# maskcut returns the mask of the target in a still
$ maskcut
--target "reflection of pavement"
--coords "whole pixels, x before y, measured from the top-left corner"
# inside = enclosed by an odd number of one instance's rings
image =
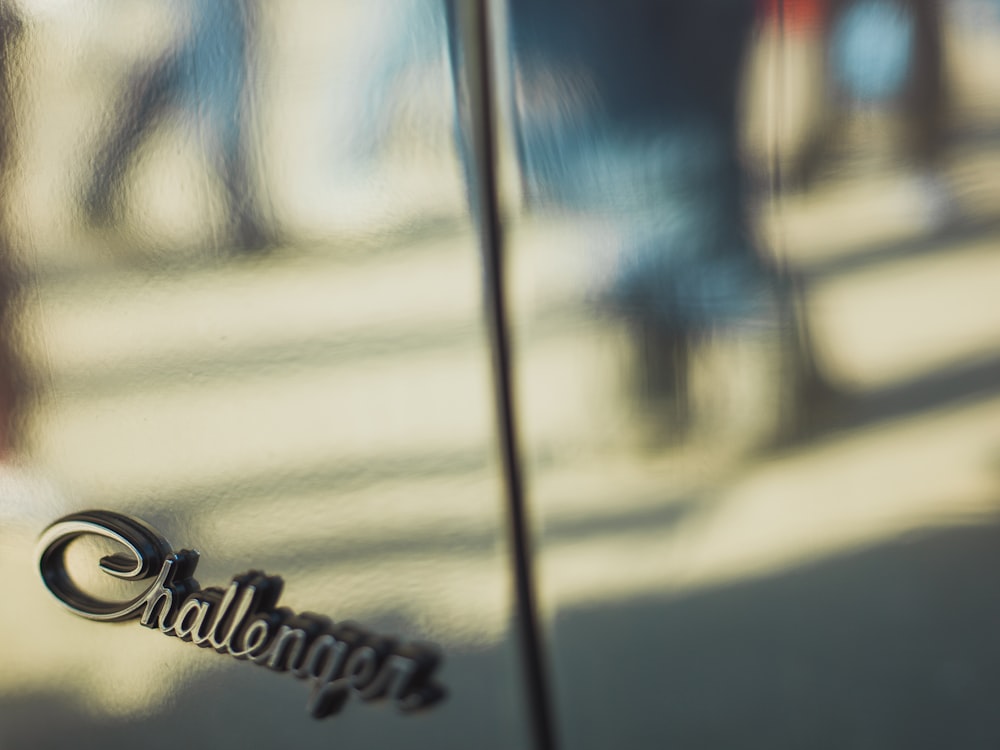
[[[47,690],[69,663],[85,675],[101,667],[101,685],[85,690],[92,711],[127,715],[161,703],[185,678],[223,670],[224,662],[137,627],[99,628],[78,618],[48,617],[52,604],[33,570],[31,543],[44,524],[71,509],[93,506],[133,513],[168,530],[172,542],[204,551],[197,577],[207,585],[224,585],[231,575],[255,566],[286,577],[283,603],[446,644],[450,653],[505,643],[510,616],[502,500],[492,457],[493,426],[489,358],[479,323],[480,277],[473,236],[455,232],[406,247],[359,254],[277,252],[266,258],[171,272],[97,269],[71,275],[40,275],[23,317],[29,358],[46,379],[30,421],[31,466],[55,487],[45,496],[25,490],[25,513],[7,496],[3,513],[18,520],[19,535],[4,544],[4,568],[19,582],[10,593],[28,614],[3,624],[11,649],[0,691]],[[458,681],[466,678],[459,658],[445,669]],[[480,715],[462,697],[454,710]]]
[[[995,698],[1000,685],[1000,653],[995,632],[1000,610],[991,572],[997,568],[1000,533],[995,521],[970,527],[939,529],[851,551],[769,575],[692,592],[635,598],[612,607],[598,604],[558,613],[556,667],[571,670],[572,679],[556,680],[567,748],[629,747],[744,748],[775,750],[866,748],[901,748],[927,750],[951,746],[987,750],[1000,744]],[[614,690],[608,687],[608,674],[621,677]],[[600,702],[593,702],[594,686],[600,686]]]
[[[397,580],[399,596],[418,572],[417,557],[449,554],[446,547],[412,548],[424,533],[456,543],[467,533],[478,543],[497,534],[500,508],[490,463],[493,435],[488,354],[479,325],[479,271],[472,236],[462,235],[396,251],[350,258],[276,255],[260,261],[165,276],[135,272],[97,273],[41,283],[25,323],[46,346],[31,353],[50,380],[32,420],[33,458],[80,500],[110,507],[196,508],[208,502],[215,510],[197,516],[203,546],[238,556],[255,551],[281,557],[292,539],[298,552],[326,542],[331,563],[352,556],[370,561],[353,569],[358,597],[371,587],[376,565],[393,564],[395,545],[412,553],[387,580]],[[280,514],[281,534],[269,509],[278,498],[290,512]],[[493,604],[469,609],[469,617],[499,622],[485,613]],[[470,589],[490,598],[498,588],[469,581]],[[438,610],[466,610],[458,599]]]
[[[64,279],[42,277],[25,319],[32,356],[49,381],[33,419],[33,454],[77,505],[91,504],[160,517],[182,517],[188,543],[214,552],[203,564],[205,580],[217,581],[253,563],[288,575],[287,604],[367,618],[402,617],[430,636],[473,649],[498,643],[509,618],[505,558],[497,540],[502,508],[495,473],[488,355],[479,323],[480,270],[473,237],[468,235],[371,255],[282,255],[249,263],[167,274],[111,271]],[[728,640],[735,660],[770,630],[759,618],[748,642],[718,624],[727,615],[744,622],[755,605],[714,608],[716,587],[834,556],[921,529],[980,522],[997,512],[1000,446],[1000,367],[997,363],[1000,310],[992,291],[1000,272],[990,195],[974,195],[971,225],[930,239],[914,232],[909,197],[892,178],[872,177],[782,207],[779,247],[808,280],[806,304],[821,362],[842,394],[836,413],[796,446],[738,461],[722,458],[711,434],[693,448],[636,456],[626,438],[630,419],[619,396],[622,341],[586,313],[586,269],[579,255],[601,232],[534,226],[512,232],[521,408],[532,468],[528,478],[542,543],[541,578],[548,614],[558,618],[587,605],[634,600],[621,616],[638,627],[667,620],[706,634],[690,648],[701,651]],[[11,631],[6,690],[48,689],[66,660],[82,653],[121,677],[94,698],[122,714],[157,703],[171,685],[147,686],[133,659],[173,660],[188,675],[213,668],[203,655],[140,630],[100,643],[59,621],[46,639],[27,618]],[[765,361],[750,389],[731,395],[719,424],[761,415],[761,386],[772,404],[779,398]],[[871,566],[849,566],[832,584],[845,610],[870,604],[860,585]],[[993,152],[966,153],[957,170],[989,188],[983,166],[997,160]],[[695,601],[690,618],[664,606],[633,603],[644,595],[682,594]],[[717,354],[722,384],[751,381],[744,369],[730,367],[736,343]],[[663,673],[699,674],[700,666],[665,648]],[[791,638],[786,660],[827,653],[823,643]],[[804,569],[802,591],[793,585],[774,617],[786,617],[817,567]],[[41,611],[51,604],[36,585],[19,600]],[[899,610],[916,619],[947,597]],[[971,685],[961,659],[947,684]],[[6,552],[23,568],[31,554],[15,544]],[[763,348],[740,354],[750,367],[768,355]],[[702,707],[714,705],[713,687],[700,683]],[[974,555],[956,567],[959,576],[985,559]],[[821,632],[821,622],[790,619],[805,631]],[[883,628],[904,627],[906,618],[886,616]],[[789,684],[802,682],[794,663],[786,666]],[[594,651],[570,641],[558,653]],[[940,545],[950,557],[955,532]],[[13,579],[35,582],[26,568]]]
[[[368,538],[375,557],[398,545],[410,550],[415,528],[469,538],[459,557],[490,536],[495,507],[462,501],[484,471],[492,434],[487,360],[477,324],[478,270],[468,237],[369,256],[287,258],[154,280],[136,272],[43,284],[30,328],[44,331],[51,395],[36,416],[36,455],[78,493],[113,505],[139,495],[174,508],[214,496],[245,498],[232,518],[214,513],[211,533],[279,552],[287,540],[322,543],[339,513],[325,503],[330,492],[353,497],[351,549],[362,550]],[[851,245],[837,247],[821,220],[808,224],[829,247],[818,260],[805,255],[799,265],[817,269],[806,302],[822,363],[848,399],[838,410],[839,430],[719,476],[711,447],[639,460],[621,452],[621,430],[628,426],[606,365],[619,351],[605,333],[573,310],[582,279],[555,263],[518,272],[516,301],[523,314],[522,401],[527,436],[541,440],[532,491],[545,517],[547,582],[572,601],[724,578],[993,507],[993,446],[1000,437],[993,390],[980,387],[965,406],[962,393],[994,372],[1000,317],[991,287],[1000,270],[993,229],[898,242],[920,250],[868,266]],[[294,505],[305,526],[289,514],[284,534],[263,539],[244,511],[279,492]],[[515,267],[536,242],[570,259],[580,246],[541,227],[514,231]],[[665,562],[671,528],[708,507],[712,518],[679,535],[668,564],[638,565],[651,554]],[[856,210],[852,199],[879,213],[861,186],[839,199],[844,215]],[[683,512],[663,511],[665,497],[700,498]],[[395,497],[419,495],[412,519]],[[564,456],[562,444],[583,452],[584,464]],[[448,609],[456,618],[476,618],[475,609]],[[605,437],[579,445],[580,434]],[[812,247],[802,232],[794,241]]]
[[[996,188],[977,167],[993,158],[993,151],[965,152],[956,158],[956,173],[979,173],[979,179],[966,181],[965,221],[934,235],[921,234],[910,220],[917,204],[904,179],[872,174],[783,204],[775,213],[783,231],[772,234],[790,268],[804,276],[804,304],[821,367],[838,392],[807,434],[784,449],[752,454],[733,464],[727,447],[732,427],[749,414],[764,419],[776,385],[763,378],[742,392],[719,395],[725,409],[700,443],[638,456],[620,449],[631,424],[619,401],[609,408],[607,394],[620,377],[607,366],[622,350],[622,342],[582,319],[567,323],[563,335],[545,331],[544,314],[527,315],[522,351],[524,420],[537,452],[532,484],[543,526],[543,582],[555,612],[572,605],[691,587],[759,574],[924,528],[972,522],[997,512],[1000,491],[1000,310],[995,291],[1000,272],[999,229],[989,197]],[[732,390],[753,376],[737,341],[718,357],[713,383]],[[573,524],[593,530],[585,537],[561,533]],[[566,264],[581,245],[567,240]],[[568,457],[562,466],[552,464],[552,452]],[[760,359],[773,355],[763,346],[753,355]],[[518,258],[534,258],[532,251],[519,248]],[[601,436],[590,443],[580,435]]]
[[[920,207],[904,176],[868,173],[762,210],[766,233],[788,267],[803,278],[803,305],[822,369],[836,390],[793,443],[732,458],[730,429],[749,414],[765,420],[776,390],[736,342],[715,361],[721,416],[698,443],[637,454],[627,441],[630,418],[620,406],[587,412],[621,377],[604,363],[627,347],[612,334],[592,336],[596,325],[578,317],[560,338],[528,318],[522,351],[525,424],[535,437],[535,471],[530,474],[541,538],[540,570],[557,705],[566,746],[829,748],[995,747],[1000,734],[993,704],[1000,656],[995,635],[1000,608],[989,571],[995,567],[1000,496],[1000,310],[995,289],[1000,270],[995,143],[954,150],[953,170],[965,213],[963,221],[931,235],[914,219]],[[594,381],[583,397],[566,396],[567,385]],[[753,356],[766,361],[774,352],[760,345]],[[579,435],[601,435],[604,441],[590,445]]]
[[[630,738],[641,747],[668,728],[688,744],[732,746],[739,732],[774,730],[772,747],[797,747],[827,720],[844,744],[861,732],[879,734],[891,747],[899,727],[862,708],[869,703],[909,710],[922,698],[944,707],[915,719],[916,726],[959,726],[982,718],[970,696],[989,694],[975,661],[991,651],[972,613],[996,622],[978,567],[991,559],[991,529],[953,531],[870,548],[917,530],[984,522],[997,512],[1000,421],[995,359],[998,309],[985,288],[994,276],[993,231],[911,241],[922,250],[868,265],[834,250],[819,264],[809,299],[818,345],[849,395],[834,425],[789,449],[719,472],[711,452],[636,458],[611,434],[598,453],[540,449],[529,489],[543,520],[542,582],[548,613],[557,618],[555,662],[613,641],[621,623],[630,623],[630,640],[658,645],[639,665],[633,650],[614,663],[583,661],[595,682],[617,669],[639,676],[654,668],[671,700],[637,682],[611,696],[606,711],[641,711],[654,725],[629,725]],[[190,542],[221,553],[206,561],[205,581],[224,578],[249,561],[289,574],[288,604],[365,618],[400,614],[451,643],[483,647],[500,639],[505,582],[494,535],[499,500],[486,463],[491,435],[487,361],[478,330],[478,268],[469,243],[457,240],[366,259],[284,259],[173,278],[130,274],[41,283],[28,329],[44,332],[51,391],[35,419],[35,451],[79,501],[192,517]],[[93,693],[99,710],[126,714],[163,700],[135,666],[170,662],[193,691],[224,711],[236,709],[217,697],[238,685],[299,711],[297,686],[220,668],[223,661],[134,627],[101,642],[63,621],[47,640],[29,621],[6,633],[12,643],[4,690],[48,689],[64,663],[84,652],[117,678]],[[567,278],[536,276],[530,297],[545,331],[522,346],[523,380],[533,377],[533,363],[548,357],[557,383],[536,411],[527,388],[522,402],[553,443],[573,443],[572,431],[593,426],[584,407],[614,383],[580,362],[610,354],[605,335],[564,296],[553,312],[543,309]],[[704,733],[722,699],[733,735]],[[52,605],[35,586],[16,597],[29,610]],[[159,685],[180,708],[192,703],[165,678]],[[585,717],[579,724],[599,740],[604,723]],[[565,706],[581,687],[556,680]],[[31,552],[13,544],[11,564],[25,565]],[[521,251],[551,236],[521,234]],[[917,315],[930,316],[923,336],[914,336]],[[368,423],[366,415],[389,413],[399,421]],[[776,715],[778,703],[799,717],[796,724]],[[41,641],[50,652],[41,662],[31,648]],[[949,318],[927,312],[932,299]],[[392,718],[385,732],[407,731]],[[289,510],[275,521],[275,501]],[[26,568],[12,578],[34,581]]]

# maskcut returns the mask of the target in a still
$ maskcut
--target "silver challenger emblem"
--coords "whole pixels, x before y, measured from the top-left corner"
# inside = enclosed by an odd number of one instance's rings
[[[428,644],[405,644],[368,632],[353,623],[332,623],[328,618],[310,613],[297,613],[277,605],[283,580],[256,570],[234,577],[227,588],[200,588],[193,576],[200,555],[194,550],[174,551],[158,532],[140,520],[109,511],[87,511],[66,516],[46,528],[39,541],[39,568],[46,587],[64,607],[77,615],[97,621],[114,622],[138,618],[142,625],[216,651],[309,681],[312,685],[306,708],[315,719],[338,713],[351,693],[366,701],[387,698],[405,712],[427,707],[444,697],[444,689],[431,680],[440,658],[438,649]],[[152,580],[148,587],[134,599],[120,602],[100,600],[81,590],[68,576],[64,554],[71,541],[86,534],[112,539],[127,550],[100,559],[100,569],[111,576],[130,581]]]

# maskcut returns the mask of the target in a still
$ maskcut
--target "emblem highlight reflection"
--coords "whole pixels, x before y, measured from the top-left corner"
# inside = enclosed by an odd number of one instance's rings
[[[352,692],[365,702],[388,697],[404,712],[429,707],[444,697],[445,690],[431,680],[440,660],[440,650],[427,643],[404,643],[371,633],[352,623],[335,623],[315,613],[298,613],[277,605],[283,586],[281,578],[256,571],[234,576],[228,588],[201,588],[193,577],[200,553],[192,550],[175,551],[155,529],[137,519],[109,511],[87,511],[66,516],[45,529],[39,541],[39,568],[45,585],[62,605],[78,616],[109,623],[138,617],[141,625],[279,672],[286,671],[313,684],[306,708],[315,719],[338,713]],[[125,602],[105,601],[83,592],[69,577],[65,563],[66,548],[77,538],[91,534],[123,544],[127,552],[102,557],[99,569],[125,581],[153,580],[141,594]]]

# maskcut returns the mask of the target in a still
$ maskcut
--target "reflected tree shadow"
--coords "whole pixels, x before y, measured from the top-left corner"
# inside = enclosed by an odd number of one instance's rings
[[[838,276],[875,267],[889,263],[945,253],[953,251],[953,243],[985,239],[996,236],[1000,231],[1000,216],[992,215],[969,220],[952,225],[942,232],[929,233],[919,237],[909,237],[896,242],[880,241],[874,245],[853,247],[849,253],[839,256],[804,264],[799,272],[802,283],[807,286]]]
[[[1000,352],[971,359],[905,381],[850,397],[842,397],[838,409],[829,411],[824,418],[813,423],[811,433],[806,433],[803,438],[816,438],[836,432],[866,429],[879,424],[920,414],[934,410],[987,399],[1000,395]]]

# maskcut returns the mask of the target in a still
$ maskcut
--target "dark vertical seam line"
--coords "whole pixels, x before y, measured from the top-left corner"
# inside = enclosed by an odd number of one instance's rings
[[[497,147],[494,104],[491,36],[488,19],[488,0],[476,0],[469,5],[472,15],[466,37],[466,69],[469,74],[471,133],[474,143],[476,190],[484,268],[484,298],[494,364],[494,384],[502,468],[506,483],[509,518],[509,542],[512,549],[514,581],[517,605],[517,623],[527,690],[528,711],[538,750],[555,750],[556,746],[533,574],[533,561],[522,471],[520,464],[513,394],[512,360],[508,322],[496,161]]]

